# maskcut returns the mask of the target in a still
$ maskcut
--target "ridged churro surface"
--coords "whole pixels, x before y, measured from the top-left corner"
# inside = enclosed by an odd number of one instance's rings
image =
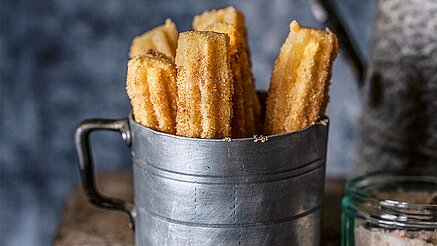
[[[201,14],[194,17],[193,22],[193,30],[202,30],[210,25],[215,23],[220,22],[226,23],[234,25],[238,34],[242,35],[245,43],[243,44],[247,45],[247,37],[245,24],[244,19],[244,15],[234,7],[230,6],[222,9],[215,9],[210,11],[206,11]]]
[[[177,135],[198,138],[222,138],[231,136],[232,99],[233,89],[233,80],[230,62],[230,55],[229,38],[227,34],[212,32],[191,31],[191,32],[180,33],[176,55],[178,98],[176,125]]]
[[[175,134],[176,130],[175,128],[177,87],[176,82],[176,67],[173,61],[165,55],[156,51],[147,51],[147,52],[130,60],[128,64],[127,83],[127,93],[131,101],[134,117],[137,123],[152,129],[171,134]]]
[[[174,23],[169,19],[167,19],[164,24],[154,28],[134,38],[130,47],[129,57],[132,58],[136,56],[141,55],[146,51],[152,49],[160,52],[165,54],[170,57],[174,61],[176,49],[178,36],[178,32],[176,27]]]
[[[233,72],[234,84],[233,107],[232,130],[232,137],[246,137],[256,135],[259,125],[260,107],[256,92],[252,73],[251,72],[251,65],[248,46],[247,33],[244,21],[244,17],[242,13],[232,7],[214,10],[205,12],[200,15],[195,17],[193,21],[193,29],[203,31],[212,31],[226,33],[230,37],[231,57],[231,67]]]
[[[285,42],[281,48],[272,73],[269,95],[267,100],[266,115],[264,134],[279,134],[298,130],[306,127],[320,119],[324,114],[328,100],[329,81],[331,76],[331,70],[332,64],[338,52],[338,45],[336,37],[332,32],[300,27],[295,20],[290,25],[290,32]]]
[[[238,36],[238,34],[234,25],[222,22],[215,22],[203,29],[202,31],[212,31],[216,32],[225,33],[229,36],[230,40],[230,61],[234,84],[233,85],[234,89],[234,93],[232,99],[233,106],[232,110],[233,110],[231,125],[232,137],[243,137],[247,135],[245,118],[244,91],[244,84],[242,79],[241,68],[241,56],[238,55],[243,51],[241,42],[242,40]]]

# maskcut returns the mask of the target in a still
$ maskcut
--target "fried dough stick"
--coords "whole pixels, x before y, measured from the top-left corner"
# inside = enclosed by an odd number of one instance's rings
[[[307,28],[303,28],[294,20],[290,25],[290,32],[278,55],[272,74],[266,110],[266,119],[265,123],[264,134],[280,134],[298,130],[307,127],[321,118],[324,114],[328,100],[329,81],[331,76],[331,71],[333,62],[338,52],[338,45],[336,36],[332,32]]]
[[[257,133],[260,122],[260,107],[254,84],[253,76],[251,72],[251,65],[248,46],[247,35],[243,14],[232,7],[215,10],[205,12],[198,16],[195,16],[193,22],[193,29],[203,31],[214,31],[228,34],[231,41],[231,63],[234,79],[233,111],[232,128],[232,137],[243,137],[252,136]]]
[[[181,33],[179,37],[176,55],[178,96],[178,109],[176,121],[177,135],[198,138],[222,138],[231,136],[232,99],[233,89],[233,81],[230,63],[229,39],[228,35],[222,33],[208,32],[193,31]]]
[[[131,100],[134,116],[137,123],[152,129],[171,134],[175,134],[176,130],[175,126],[176,110],[176,97],[177,93],[176,76],[176,67],[173,61],[168,57],[163,54],[152,50],[150,50],[145,53],[130,60],[128,64],[127,81],[127,93]]]
[[[230,61],[234,84],[233,85],[234,89],[234,93],[232,99],[233,106],[232,110],[233,110],[231,125],[232,137],[244,137],[248,135],[246,127],[244,97],[244,84],[242,78],[241,69],[241,65],[243,56],[238,55],[244,50],[241,47],[241,39],[239,38],[234,25],[226,23],[220,22],[216,22],[206,27],[203,31],[212,31],[216,32],[225,33],[229,36],[230,40]]]
[[[176,27],[174,23],[170,19],[166,19],[165,24],[161,25],[150,30],[134,38],[130,47],[130,51],[129,56],[131,58],[142,54],[148,50],[152,49],[160,52],[170,57],[174,61],[177,43],[178,36],[178,32]]]
[[[194,17],[192,26],[194,30],[202,30],[211,25],[212,24],[220,22],[234,25],[238,34],[242,35],[243,45],[247,47],[248,45],[246,28],[243,14],[232,6],[226,8],[220,9],[215,9],[210,11],[206,11],[201,14]]]

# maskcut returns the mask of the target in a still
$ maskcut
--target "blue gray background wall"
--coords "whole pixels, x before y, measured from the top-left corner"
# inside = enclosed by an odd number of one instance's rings
[[[245,12],[248,27],[254,72],[258,89],[267,90],[271,69],[280,47],[288,32],[288,24],[293,19],[299,20],[303,25],[320,26],[311,15],[308,2],[303,0],[243,1],[177,1],[102,0],[90,1],[49,0],[37,1],[9,0],[1,2],[1,202],[0,245],[47,245],[52,243],[62,209],[62,201],[78,178],[73,141],[73,132],[80,120],[92,117],[125,118],[131,108],[124,90],[128,48],[131,40],[134,36],[162,23],[167,16],[176,22],[180,31],[189,30],[193,16],[207,9],[233,5]],[[335,63],[331,89],[331,99],[328,109],[331,122],[328,163],[328,176],[343,176],[348,172],[356,139],[356,122],[361,108],[359,91],[356,82],[342,54]],[[363,56],[367,58],[375,1],[337,0],[336,4],[346,19],[350,30],[358,43]],[[116,135],[96,133],[93,139],[96,163],[100,169],[130,168],[129,150]]]

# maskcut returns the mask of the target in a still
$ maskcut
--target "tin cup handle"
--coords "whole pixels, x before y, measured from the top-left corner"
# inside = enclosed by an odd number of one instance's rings
[[[93,159],[91,153],[91,147],[89,141],[89,135],[94,131],[102,130],[115,131],[119,132],[126,143],[130,146],[131,142],[131,137],[129,127],[128,119],[115,120],[107,119],[88,119],[80,123],[75,133],[75,144],[79,161],[79,167],[82,185],[89,202],[99,207],[109,209],[117,210],[126,212],[129,215],[131,228],[134,229],[135,208],[134,208],[133,204],[129,203],[117,198],[106,197],[99,192],[96,187],[94,172]]]

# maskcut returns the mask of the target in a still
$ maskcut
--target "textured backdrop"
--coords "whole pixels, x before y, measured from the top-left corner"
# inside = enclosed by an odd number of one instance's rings
[[[193,16],[207,9],[233,5],[239,8],[245,13],[248,26],[254,72],[258,89],[267,89],[271,69],[280,47],[288,32],[288,24],[293,19],[297,19],[304,25],[319,26],[311,15],[307,1],[301,0],[247,1],[162,1],[118,0],[74,1],[68,0],[34,1],[9,0],[1,2],[1,204],[0,245],[48,245],[52,243],[62,209],[62,201],[78,178],[73,140],[74,129],[82,119],[93,117],[125,118],[131,108],[124,90],[128,48],[131,40],[134,36],[162,23],[166,17],[173,18],[180,31],[188,30]],[[354,77],[341,54],[335,63],[328,114],[331,119],[328,164],[328,175],[345,175],[349,169],[356,137],[356,121],[361,108],[359,92]],[[358,43],[362,54],[366,57],[372,25],[374,1],[338,0],[337,5],[348,21],[348,26]],[[93,139],[96,163],[100,169],[128,168],[130,164],[129,150],[117,135],[95,133]]]

